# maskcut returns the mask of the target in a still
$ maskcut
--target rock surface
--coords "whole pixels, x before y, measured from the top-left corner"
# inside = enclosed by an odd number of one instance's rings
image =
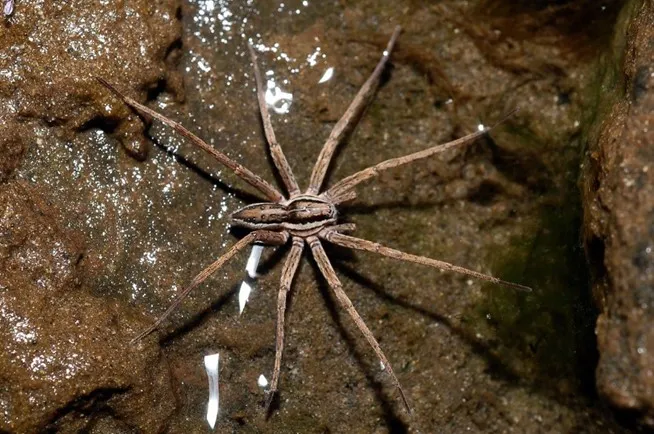
[[[132,154],[144,158],[147,149],[141,121],[131,115],[121,104],[108,100],[106,91],[95,80],[94,75],[117,81],[117,76],[127,79],[144,94],[175,75],[166,65],[181,31],[177,2],[130,2],[119,7],[111,2],[19,2],[15,15],[5,18],[0,29],[0,347],[0,432],[29,433],[50,431],[78,432],[100,426],[114,426],[110,432],[130,432],[135,425],[143,432],[162,432],[175,406],[168,366],[157,345],[130,346],[130,338],[147,324],[126,304],[100,296],[93,282],[99,269],[89,264],[89,234],[74,223],[84,217],[81,207],[66,214],[66,205],[80,193],[57,196],[51,176],[42,183],[17,179],[16,173],[33,147],[43,147],[52,166],[61,167],[54,156],[58,146],[74,142],[74,138],[100,126],[113,130]],[[75,185],[80,178],[73,176],[68,181]]]
[[[58,134],[70,140],[76,132],[100,126],[116,129],[126,148],[134,155],[144,159],[147,149],[142,123],[121,105],[108,101],[103,88],[99,87],[95,77],[100,76],[112,82],[130,82],[143,98],[147,92],[155,90],[164,83],[174,90],[177,74],[166,66],[176,57],[174,48],[180,37],[179,2],[174,0],[157,2],[139,1],[116,5],[111,2],[102,2],[92,7],[82,0],[64,2],[24,3],[13,16],[5,19],[0,31],[0,115],[2,133],[0,137],[0,180],[4,179],[14,166],[6,161],[6,148],[10,155],[20,154],[29,143],[31,135],[23,129],[28,125],[33,129],[35,125],[59,127]]]
[[[654,101],[654,4],[650,1],[631,1],[622,13],[616,29],[613,50],[605,55],[599,80],[595,88],[597,113],[588,136],[588,146],[583,179],[586,247],[594,270],[594,295],[601,312],[597,322],[597,337],[600,356],[597,371],[598,390],[612,405],[637,416],[642,423],[654,428]]]
[[[23,181],[14,181],[0,186],[0,267],[2,274],[0,281],[0,340],[3,350],[0,356],[0,411],[3,415],[0,424],[1,432],[29,433],[58,429],[71,432],[77,429],[84,429],[104,419],[138,425],[143,432],[161,432],[174,406],[169,381],[168,367],[155,346],[136,347],[129,344],[130,336],[146,324],[123,305],[90,295],[81,289],[83,245],[78,234],[62,229],[55,210],[49,206],[41,196]]]
[[[456,0],[436,3],[407,1],[307,2],[221,2],[185,1],[181,15],[175,2],[20,2],[1,30],[1,65],[0,115],[12,125],[0,128],[0,171],[7,202],[21,204],[3,235],[11,247],[6,257],[39,243],[33,262],[4,261],[0,276],[13,276],[0,298],[11,310],[0,313],[2,345],[15,351],[2,362],[15,376],[3,378],[0,390],[12,390],[4,405],[28,405],[32,389],[51,401],[31,412],[12,413],[6,429],[106,433],[162,430],[173,433],[205,432],[206,382],[201,359],[208,353],[221,353],[221,407],[217,432],[592,432],[626,432],[593,395],[595,357],[594,320],[579,241],[580,203],[577,187],[584,92],[596,52],[608,47],[598,30],[612,27],[619,1],[599,9],[594,1],[568,2],[560,8],[540,7],[542,3]],[[270,378],[274,353],[275,302],[283,250],[268,255],[244,315],[239,316],[234,292],[244,275],[244,253],[196,289],[153,335],[134,347],[128,340],[163,311],[184,285],[235,242],[228,226],[230,214],[252,198],[236,176],[156,122],[145,136],[140,119],[91,78],[97,74],[185,126],[268,180],[275,182],[260,129],[246,44],[251,38],[272,88],[294,95],[289,112],[272,115],[277,136],[301,185],[305,186],[320,146],[378,60],[392,29],[399,23],[404,29],[381,88],[351,139],[337,155],[327,185],[371,164],[447,141],[494,122],[519,105],[521,112],[480,142],[385,174],[360,189],[358,201],[342,210],[357,226],[356,235],[416,254],[437,258],[536,287],[528,296],[458,276],[334,248],[327,250],[347,292],[393,364],[415,410],[409,417],[365,341],[307,260],[296,279],[288,314],[279,406],[266,421],[261,406],[265,395],[256,382],[261,373]],[[53,356],[41,371],[31,372],[24,362],[37,354],[25,343],[19,318],[28,318],[38,336],[35,349]],[[31,277],[44,273],[58,289],[60,304]],[[15,220],[35,221],[27,233],[14,232]],[[29,204],[49,203],[44,218]],[[65,254],[45,249],[59,239]],[[181,72],[185,91],[182,96],[175,72]],[[56,81],[43,82],[50,69]],[[332,79],[320,82],[330,67]],[[78,374],[67,379],[66,366]]]

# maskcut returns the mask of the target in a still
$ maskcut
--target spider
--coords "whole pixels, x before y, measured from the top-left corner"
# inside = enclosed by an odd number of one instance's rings
[[[192,290],[220,268],[231,258],[251,243],[278,246],[291,242],[290,251],[282,269],[277,305],[276,342],[274,368],[266,402],[268,411],[278,388],[284,342],[284,327],[287,298],[303,252],[307,245],[320,271],[333,291],[338,302],[347,312],[372,348],[397,388],[406,409],[410,411],[408,400],[392,367],[373,334],[367,326],[344,291],[342,285],[323,248],[323,241],[347,248],[373,252],[403,261],[414,262],[442,270],[451,271],[520,290],[531,291],[529,287],[503,280],[445,262],[396,250],[377,243],[347,235],[355,229],[354,224],[340,224],[337,206],[356,197],[354,189],[357,185],[376,176],[381,172],[469,143],[488,132],[492,127],[481,130],[444,144],[440,144],[408,155],[387,160],[348,176],[325,191],[320,189],[335,151],[344,137],[354,126],[371,101],[401,30],[398,25],[394,31],[380,60],[347,109],[332,130],[320,153],[311,175],[308,189],[302,192],[275,136],[265,99],[264,84],[253,47],[248,45],[254,71],[259,109],[270,153],[288,194],[284,196],[279,190],[245,167],[209,145],[180,124],[164,116],[123,94],[102,78],[97,79],[125,103],[141,114],[150,116],[169,126],[208,153],[265,196],[269,201],[244,206],[231,215],[231,225],[252,230],[236,243],[223,255],[199,273],[155,322],[131,341],[137,341],[155,330],[174,310]]]

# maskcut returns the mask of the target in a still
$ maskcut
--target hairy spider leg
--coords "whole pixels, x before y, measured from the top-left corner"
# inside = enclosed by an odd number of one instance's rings
[[[280,289],[278,294],[277,311],[276,343],[273,375],[268,392],[268,396],[266,400],[266,413],[269,413],[271,405],[277,391],[281,368],[281,363],[284,346],[284,331],[287,296],[291,288],[292,283],[297,271],[305,244],[304,239],[297,237],[293,237],[291,249],[282,270]]]
[[[187,296],[191,291],[219,269],[230,259],[245,247],[251,243],[259,242],[272,245],[282,245],[286,243],[289,237],[288,232],[279,232],[260,230],[251,232],[234,244],[228,251],[198,274],[194,278],[191,282],[177,297],[163,314],[159,316],[155,322],[148,328],[131,340],[131,343],[138,341],[152,332],[161,324],[161,322],[171,314]]]
[[[401,26],[396,26],[384,52],[380,60],[370,76],[358,92],[343,115],[336,124],[332,130],[319,155],[313,169],[307,194],[318,194],[323,182],[335,151],[337,147],[342,141],[345,136],[355,127],[359,119],[372,100],[380,80],[381,75],[394,47],[401,30]]]
[[[390,375],[394,384],[398,390],[405,406],[408,412],[411,413],[411,407],[400,383],[393,370],[391,365],[373,334],[367,326],[344,291],[341,283],[329,260],[319,239],[314,236],[310,236],[307,240],[314,258],[321,272],[334,292],[338,301],[350,316],[354,322],[366,339],[383,365],[384,370]]]

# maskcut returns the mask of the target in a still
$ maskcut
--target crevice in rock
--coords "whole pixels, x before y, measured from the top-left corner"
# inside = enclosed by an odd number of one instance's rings
[[[43,432],[50,433],[58,432],[58,422],[65,417],[71,414],[79,414],[89,416],[101,413],[114,413],[107,404],[109,400],[115,396],[129,391],[129,387],[118,387],[114,388],[99,388],[85,395],[81,395],[61,408],[57,409],[47,424]]]

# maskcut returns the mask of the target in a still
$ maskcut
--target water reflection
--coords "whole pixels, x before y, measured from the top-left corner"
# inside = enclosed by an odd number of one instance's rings
[[[14,0],[6,0],[4,4],[3,11],[4,15],[7,16],[7,17],[12,15],[14,10]]]
[[[275,83],[274,79],[267,79],[267,88],[265,94],[265,101],[274,112],[280,114],[285,114],[289,112],[293,99],[293,94],[284,91]]]
[[[334,71],[334,67],[328,67],[318,82],[320,84],[326,82],[332,78],[333,76]]]
[[[213,429],[217,420],[219,409],[219,353],[204,356],[204,364],[208,379],[209,397],[207,407],[206,419],[211,428]]]
[[[239,314],[243,314],[242,313],[252,291],[252,286],[258,274],[256,272],[264,247],[263,245],[255,244],[252,249],[246,265],[246,271],[247,275],[241,284],[238,295],[239,301]]]

